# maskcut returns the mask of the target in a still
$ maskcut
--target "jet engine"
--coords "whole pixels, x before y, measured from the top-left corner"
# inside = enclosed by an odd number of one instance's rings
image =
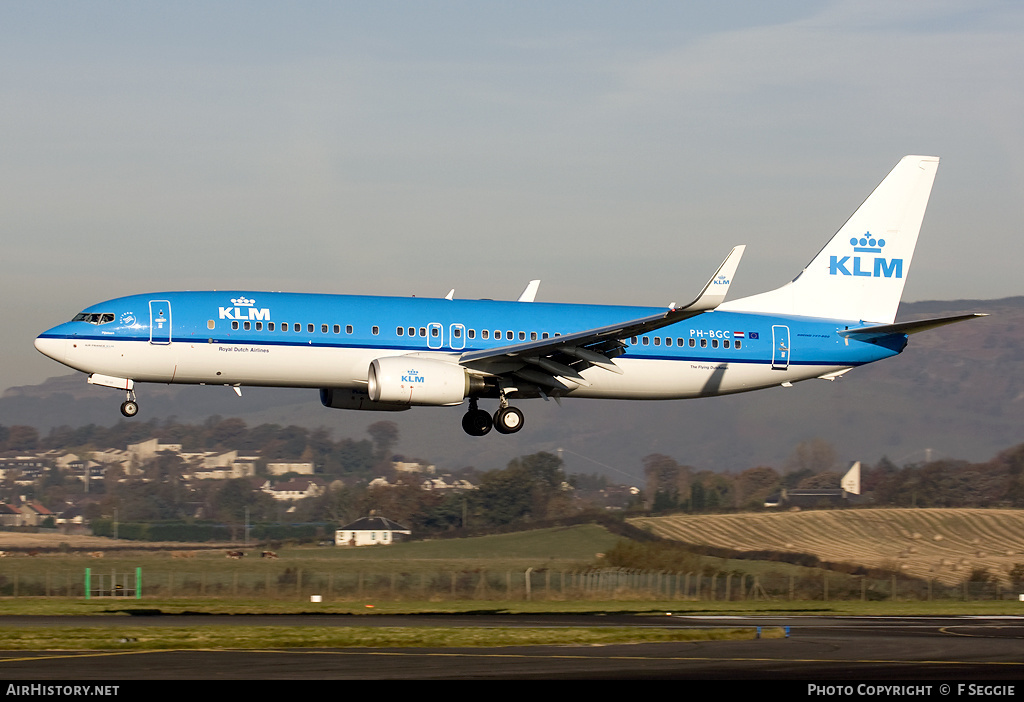
[[[368,370],[368,393],[370,401],[400,403],[410,405],[459,405],[469,393],[473,384],[471,376],[459,365],[440,360],[407,356],[375,358]]]

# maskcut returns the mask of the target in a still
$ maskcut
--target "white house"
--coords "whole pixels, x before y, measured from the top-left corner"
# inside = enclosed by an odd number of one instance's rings
[[[359,519],[337,530],[335,536],[335,544],[339,546],[359,546],[391,544],[400,539],[400,535],[411,535],[411,531],[403,526],[384,517],[372,516]]]

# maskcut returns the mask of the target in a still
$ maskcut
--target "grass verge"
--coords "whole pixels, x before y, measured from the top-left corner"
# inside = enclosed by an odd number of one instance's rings
[[[1014,600],[990,601],[894,601],[877,602],[808,600],[796,601],[596,600],[445,600],[441,601],[391,600],[340,600],[318,603],[298,600],[193,598],[99,599],[88,600],[65,598],[21,597],[17,598],[0,598],[0,616],[98,616],[177,614],[267,615],[304,614],[335,615],[468,614],[478,613],[495,614],[611,614],[620,613],[662,615],[668,613],[694,615],[706,614],[759,615],[950,616],[965,615],[1024,615],[1024,602]]]
[[[288,627],[242,626],[146,627],[117,626],[119,627],[0,628],[0,650],[106,650],[364,648],[454,647],[458,648],[551,645],[596,645],[723,640],[749,640],[758,637],[753,627],[712,629],[674,629],[615,627],[580,628],[390,627]],[[761,638],[783,638],[784,631],[776,626],[761,629]]]

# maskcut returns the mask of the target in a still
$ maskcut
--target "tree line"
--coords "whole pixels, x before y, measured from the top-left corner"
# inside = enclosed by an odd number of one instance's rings
[[[652,511],[661,513],[677,511],[697,513],[764,509],[766,500],[792,489],[838,489],[845,470],[838,467],[835,452],[827,442],[819,439],[800,443],[781,470],[768,466],[759,466],[735,473],[716,473],[680,463],[674,458],[660,454],[651,454],[643,458],[646,506]],[[885,456],[875,464],[861,464],[861,494],[868,505],[893,507],[1024,507],[1024,443],[1001,452],[991,459],[980,463],[951,459],[909,463],[899,467]]]
[[[484,528],[567,517],[603,507],[580,496],[609,486],[605,476],[566,474],[560,458],[544,452],[516,458],[504,468],[484,471],[469,466],[448,472],[451,478],[465,478],[479,489],[458,493],[423,490],[423,474],[398,474],[392,466],[399,437],[397,425],[387,419],[370,425],[364,437],[333,439],[329,430],[267,424],[250,427],[241,419],[213,416],[198,424],[182,424],[173,419],[125,422],[111,426],[55,427],[46,436],[27,426],[0,426],[0,451],[68,450],[84,456],[96,448],[119,447],[157,437],[163,443],[181,444],[185,452],[237,450],[261,456],[261,462],[280,460],[311,462],[330,488],[322,495],[291,506],[255,489],[250,479],[185,482],[186,467],[177,455],[162,454],[135,477],[110,469],[85,506],[87,518],[113,517],[115,508],[121,521],[208,520],[238,524],[248,515],[250,522],[318,522],[343,524],[375,511],[422,533],[437,533],[468,527]],[[788,488],[838,488],[843,471],[829,442],[818,439],[800,443],[781,467],[758,466],[737,472],[718,473],[693,467],[664,454],[650,454],[641,459],[646,485],[632,508],[660,513],[681,511],[697,513],[764,509],[766,499]],[[876,506],[934,507],[973,506],[1024,507],[1024,447],[1023,443],[981,463],[946,459],[897,466],[888,458],[862,466],[862,490]],[[52,470],[38,485],[19,491],[52,507],[69,501],[83,490],[82,483]],[[386,476],[389,485],[369,486],[371,477]]]

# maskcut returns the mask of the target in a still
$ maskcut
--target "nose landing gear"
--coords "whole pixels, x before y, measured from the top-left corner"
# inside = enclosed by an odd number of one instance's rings
[[[87,380],[88,384],[119,389],[126,392],[126,400],[121,404],[120,409],[123,416],[130,418],[136,416],[139,410],[134,391],[134,382],[132,379],[116,377],[93,373],[88,376]]]
[[[139,407],[136,401],[135,393],[131,390],[127,390],[127,399],[121,404],[120,409],[123,416],[130,418],[136,416],[139,410]]]

